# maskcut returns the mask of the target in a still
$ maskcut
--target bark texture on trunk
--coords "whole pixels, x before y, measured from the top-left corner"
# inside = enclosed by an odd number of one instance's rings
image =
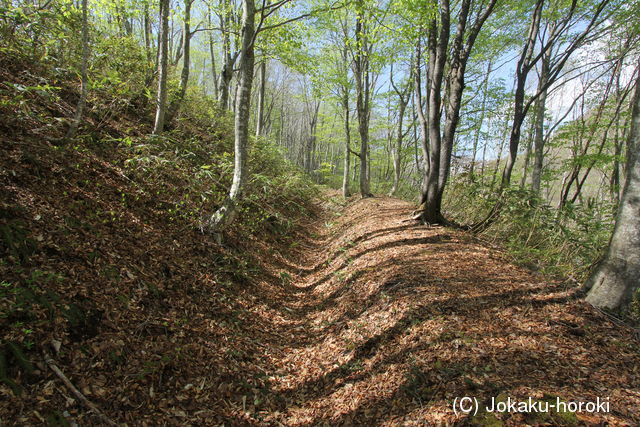
[[[239,71],[238,97],[236,97],[234,154],[234,172],[232,184],[228,197],[220,208],[213,215],[210,221],[210,227],[217,232],[221,231],[233,222],[237,214],[237,203],[241,195],[246,177],[246,173],[249,136],[249,124],[251,93],[253,80],[254,66],[255,9],[254,0],[243,0],[243,9],[241,43],[242,43]]]
[[[611,241],[605,257],[587,283],[591,288],[585,300],[597,307],[612,309],[625,308],[634,296],[640,297],[637,293],[640,286],[640,140],[640,61],[637,71],[635,94],[633,96],[631,126],[628,143],[629,148],[626,180]]]
[[[256,120],[256,136],[261,136],[263,132],[264,124],[264,105],[266,82],[266,58],[263,59],[259,66],[260,84],[258,104],[258,108]]]
[[[237,58],[237,53],[232,55],[231,50],[230,29],[231,19],[233,12],[231,4],[229,0],[221,0],[220,5],[223,9],[220,18],[220,24],[222,36],[222,65],[217,84],[218,88],[218,103],[221,109],[226,110],[230,109],[229,95],[230,89],[230,84],[233,77],[233,70],[234,64]]]
[[[350,162],[351,147],[350,146],[350,123],[349,112],[348,95],[343,98],[344,129],[345,133],[344,158],[343,180],[342,185],[342,193],[345,198],[350,196],[349,182]]]
[[[424,223],[448,223],[441,213],[443,193],[449,176],[453,146],[460,113],[462,94],[465,86],[464,79],[468,59],[479,32],[493,10],[496,0],[490,0],[475,17],[475,21],[469,22],[471,7],[471,0],[463,0],[459,7],[456,28],[451,46],[449,44],[451,34],[450,5],[448,0],[442,0],[439,4],[439,18],[432,19],[429,24],[427,35],[429,59],[427,74],[427,100],[426,104],[428,129],[428,147],[422,147],[429,152],[429,169],[426,174],[421,196],[420,217]],[[443,83],[447,101],[444,107],[442,101]],[[440,130],[443,109],[445,112],[444,129]],[[449,69],[446,80],[444,76],[447,64]]]
[[[158,76],[158,88],[156,100],[156,113],[153,134],[159,134],[163,131],[166,111],[167,89],[168,46],[168,37],[169,27],[168,23],[169,9],[169,0],[160,0],[160,22],[159,47]]]
[[[354,74],[356,85],[356,109],[358,121],[358,130],[360,138],[360,177],[359,181],[360,187],[360,192],[362,197],[371,197],[368,164],[370,103],[370,86],[368,41],[366,32],[367,30],[363,15],[364,14],[362,1],[358,1],[359,10],[356,17],[355,37],[356,41],[356,49],[354,61]]]

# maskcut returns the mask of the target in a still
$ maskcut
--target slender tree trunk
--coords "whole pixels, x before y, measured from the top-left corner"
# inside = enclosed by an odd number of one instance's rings
[[[421,195],[425,195],[427,192],[427,185],[430,166],[428,121],[424,110],[422,93],[421,72],[420,64],[421,62],[421,45],[419,39],[416,45],[416,59],[414,104],[417,110],[420,126],[420,139],[422,154],[422,170],[423,174],[421,188]],[[418,164],[416,160],[416,165],[417,169],[420,169]],[[416,159],[418,155],[416,145]],[[429,85],[427,83],[427,92]]]
[[[540,192],[542,171],[543,171],[544,151],[544,144],[545,140],[544,131],[544,121],[546,109],[547,90],[544,88],[548,82],[549,64],[549,59],[548,54],[544,54],[542,60],[538,87],[541,92],[540,96],[536,101],[535,112],[536,110],[535,123],[534,158],[532,176],[531,189],[534,196],[539,196]]]
[[[344,153],[344,166],[343,175],[342,192],[344,198],[350,197],[349,182],[350,156],[351,152],[350,141],[350,118],[348,90],[345,87],[342,101],[345,138]]]
[[[152,34],[151,26],[151,22],[149,14],[149,6],[145,1],[143,15],[144,13],[144,30],[145,50],[148,62],[151,62],[152,58],[151,41],[151,32]]]
[[[639,60],[632,107],[631,126],[628,143],[629,148],[628,157],[627,175],[614,230],[608,250],[605,257],[586,284],[591,288],[585,300],[598,307],[612,309],[620,309],[626,307],[640,288],[640,232],[640,216],[638,212],[640,208],[640,62]]]
[[[398,124],[395,144],[395,148],[392,150],[394,173],[394,180],[393,185],[389,193],[389,196],[393,196],[397,191],[399,186],[401,174],[401,156],[403,141],[403,121],[405,112],[409,97],[404,94],[399,94]]]
[[[88,19],[87,0],[82,0],[82,52],[81,75],[81,93],[76,108],[75,115],[67,132],[66,137],[68,139],[73,139],[83,118],[88,89],[88,74],[87,70],[88,66],[89,47],[88,24]]]
[[[218,76],[216,68],[215,53],[213,32],[209,30],[208,34],[209,48],[211,60],[211,66],[213,81],[214,98],[217,99],[219,98],[218,89]],[[212,13],[211,8],[212,7],[208,6],[208,21],[209,27],[213,27],[212,20]]]
[[[220,2],[223,9],[220,22],[222,37],[222,58],[223,56],[222,67],[219,75],[218,88],[218,103],[221,109],[226,110],[230,108],[229,98],[230,84],[233,77],[233,67],[236,58],[231,53],[231,45],[229,32],[229,28],[232,14],[231,7],[229,0],[223,0]]]
[[[239,70],[239,93],[236,98],[235,119],[234,162],[234,172],[232,185],[227,199],[212,217],[210,223],[211,228],[217,232],[221,231],[234,221],[237,211],[237,202],[241,196],[246,178],[246,165],[249,137],[249,123],[251,94],[254,69],[255,8],[254,0],[243,0],[243,9],[241,43],[242,43]]]
[[[474,181],[475,165],[477,154],[479,139],[484,121],[486,113],[486,102],[488,95],[488,90],[489,78],[492,71],[492,67],[493,63],[491,59],[489,61],[483,84],[483,92],[481,104],[480,120],[479,121],[478,128],[474,136],[474,139],[472,153],[472,158],[469,170],[469,179],[472,183]]]
[[[535,122],[532,122],[529,127],[529,130],[525,150],[524,157],[524,161],[522,171],[522,175],[520,184],[520,188],[522,191],[525,187],[527,179],[531,154],[532,145],[533,145]]]
[[[313,107],[312,111],[309,111],[310,115],[309,128],[309,135],[307,139],[307,145],[305,150],[304,163],[304,168],[307,173],[310,174],[314,171],[314,157],[316,137],[316,130],[320,103],[318,100]]]
[[[536,63],[532,59],[540,27],[540,21],[544,4],[544,0],[537,0],[532,16],[527,38],[516,67],[516,86],[514,96],[514,112],[509,141],[509,155],[502,176],[500,190],[504,189],[510,184],[512,172],[516,161],[521,134],[521,127],[527,113],[527,109],[525,106],[525,88],[528,74],[532,67]]]
[[[171,122],[175,117],[179,111],[185,95],[189,81],[190,65],[190,43],[192,35],[190,29],[190,25],[191,7],[194,0],[185,0],[184,22],[183,35],[183,66],[181,72],[180,84],[178,93],[176,99],[171,104],[169,110],[169,116],[167,121]]]
[[[256,122],[256,136],[261,136],[263,131],[264,123],[264,104],[266,81],[266,58],[263,58],[259,66],[260,82],[259,96],[258,103],[258,108]]]
[[[169,0],[160,0],[160,21],[161,25],[159,37],[159,50],[158,73],[158,88],[156,102],[156,113],[153,134],[157,135],[163,131],[166,111],[167,89],[168,45],[168,34],[169,28],[168,24],[169,8]]]

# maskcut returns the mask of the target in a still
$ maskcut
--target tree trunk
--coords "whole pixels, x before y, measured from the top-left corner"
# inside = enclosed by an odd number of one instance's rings
[[[168,34],[169,28],[168,24],[169,8],[169,0],[160,0],[160,21],[161,25],[159,37],[159,50],[158,73],[158,89],[156,101],[156,113],[153,134],[155,135],[159,134],[163,131],[166,111],[167,89],[168,45]]]
[[[421,48],[420,41],[419,39],[416,45],[415,83],[414,105],[417,110],[420,126],[420,143],[422,151],[422,172],[423,174],[421,190],[421,195],[427,194],[427,185],[430,166],[429,149],[428,121],[424,109],[422,93],[421,72],[420,64],[421,62]],[[416,141],[416,168],[420,170],[417,160],[417,138]]]
[[[316,130],[320,103],[319,101],[312,107],[314,107],[310,112],[309,110],[310,115],[309,126],[309,135],[308,135],[306,147],[304,155],[304,162],[303,166],[305,171],[309,174],[313,173],[314,167],[314,157],[316,137]]]
[[[75,115],[67,132],[66,137],[68,139],[74,138],[76,134],[83,117],[85,108],[88,89],[88,77],[87,73],[89,52],[88,29],[88,21],[87,0],[82,0],[82,52],[81,75],[81,93],[77,105]]]
[[[525,187],[528,173],[531,154],[532,145],[533,145],[535,122],[533,120],[529,127],[526,148],[525,146],[524,161],[522,171],[522,175],[520,184],[520,188],[522,191]]]
[[[525,89],[527,77],[529,72],[535,63],[533,56],[534,50],[540,27],[540,21],[544,4],[544,0],[537,0],[531,19],[527,38],[516,67],[516,87],[514,95],[514,112],[512,125],[509,140],[509,155],[502,176],[500,190],[504,189],[510,184],[512,172],[516,161],[521,134],[521,127],[527,113],[528,108],[525,105]]]
[[[180,84],[178,93],[176,99],[171,104],[169,110],[169,116],[167,121],[170,123],[178,113],[185,95],[189,80],[190,64],[190,43],[192,35],[190,29],[190,25],[191,7],[194,0],[185,0],[184,24],[183,33],[183,66],[181,72]]]
[[[232,185],[228,197],[221,207],[214,213],[210,221],[210,227],[217,232],[221,231],[234,221],[237,211],[237,201],[241,196],[246,176],[246,160],[248,151],[250,104],[254,67],[255,8],[254,0],[243,0],[243,9],[241,43],[242,43],[239,70],[239,93],[236,99],[235,117],[234,164],[234,172]]]
[[[151,42],[151,36],[152,32],[151,25],[151,21],[149,15],[149,5],[145,1],[143,14],[144,16],[144,30],[145,50],[148,62],[150,63],[152,59]]]
[[[221,0],[221,6],[223,9],[220,19],[220,23],[222,38],[222,55],[223,59],[222,66],[219,76],[218,87],[218,103],[221,109],[228,110],[230,106],[229,99],[230,84],[233,76],[233,67],[235,60],[235,54],[232,57],[229,30],[232,12],[229,0]]]
[[[399,93],[399,99],[398,124],[395,147],[392,151],[394,172],[394,180],[393,185],[389,193],[389,196],[393,196],[397,191],[400,183],[401,167],[401,156],[403,141],[403,121],[405,112],[409,99],[406,93]]]
[[[212,71],[213,81],[214,98],[218,100],[218,77],[216,68],[215,55],[215,45],[212,31],[209,31],[208,34],[209,49],[211,60],[211,67]],[[212,7],[208,6],[208,21],[209,27],[213,27],[212,20],[212,13],[211,8]]]
[[[344,167],[343,174],[342,193],[345,198],[350,197],[349,182],[350,156],[351,152],[350,141],[350,119],[348,90],[345,87],[345,91],[342,102],[343,106],[344,124],[345,139],[344,154]]]
[[[640,216],[638,212],[640,208],[640,61],[638,67],[632,108],[631,129],[629,135],[628,145],[630,149],[628,153],[628,163],[626,179],[614,230],[608,250],[605,257],[587,283],[590,288],[586,300],[595,306],[603,308],[614,309],[625,308],[636,294],[640,286],[638,279],[640,275]]]
[[[259,96],[258,103],[258,108],[256,122],[256,136],[261,136],[263,131],[264,123],[264,104],[266,81],[266,58],[263,59],[259,66],[260,82]]]
[[[368,163],[367,155],[369,143],[369,115],[370,107],[369,98],[370,94],[369,81],[369,74],[368,43],[366,32],[366,26],[363,20],[363,8],[362,1],[359,1],[355,28],[356,50],[354,61],[354,75],[356,83],[356,109],[358,120],[358,129],[360,137],[360,192],[362,197],[371,197],[369,178]]]
[[[546,86],[548,80],[549,66],[549,59],[548,54],[544,54],[542,58],[540,77],[538,87],[541,92],[540,96],[536,101],[536,105],[534,151],[534,159],[532,175],[531,190],[535,197],[539,196],[540,191],[544,157],[544,121],[546,106],[547,91],[544,87]]]
[[[486,113],[486,102],[488,95],[488,89],[489,79],[492,69],[493,61],[489,60],[485,77],[483,84],[483,95],[481,103],[480,119],[479,121],[478,128],[475,134],[474,139],[472,151],[472,158],[469,170],[469,181],[474,182],[475,165],[477,154],[479,139],[484,121]]]
[[[421,220],[427,223],[447,223],[441,212],[444,190],[448,180],[455,135],[459,119],[462,95],[464,88],[464,76],[469,56],[481,27],[492,12],[497,0],[490,0],[483,9],[475,16],[475,20],[469,28],[467,27],[471,9],[471,0],[463,0],[459,6],[455,36],[450,47],[449,42],[451,32],[450,5],[448,0],[442,0],[440,4],[439,19],[432,19],[429,26],[428,38],[429,65],[427,75],[427,110],[430,160],[428,172],[421,196]],[[441,132],[442,106],[442,87],[445,82],[444,73],[447,63],[449,64],[445,87],[447,101],[444,109],[446,113],[443,132]]]

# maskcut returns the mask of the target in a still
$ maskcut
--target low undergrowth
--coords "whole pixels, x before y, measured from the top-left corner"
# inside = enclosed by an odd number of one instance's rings
[[[510,189],[504,193],[499,214],[491,226],[480,234],[483,238],[506,249],[516,263],[555,277],[570,278],[580,281],[584,280],[593,266],[600,258],[609,241],[615,220],[615,206],[606,203],[580,204],[568,204],[560,210],[545,204],[525,190]],[[461,224],[474,224],[484,219],[498,201],[495,191],[476,183],[454,181],[448,188],[445,198],[445,212]]]

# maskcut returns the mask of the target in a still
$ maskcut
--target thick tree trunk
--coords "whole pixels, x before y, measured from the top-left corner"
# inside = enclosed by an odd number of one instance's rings
[[[156,113],[153,134],[157,135],[163,131],[166,111],[167,89],[168,45],[168,37],[169,27],[168,23],[169,9],[169,0],[160,0],[160,19],[159,50],[158,73],[158,90],[156,100]]]
[[[87,71],[88,65],[89,48],[88,33],[88,19],[87,0],[82,0],[82,52],[81,75],[81,93],[77,105],[75,115],[67,132],[66,137],[68,139],[74,138],[76,134],[83,117],[85,108],[88,89],[88,75]]]
[[[628,142],[629,146],[627,175],[614,230],[608,250],[605,257],[587,283],[591,288],[587,296],[586,300],[595,306],[603,308],[616,309],[625,308],[637,293],[640,286],[640,220],[640,208],[640,63],[639,61],[636,80],[636,87],[632,105],[631,129]]]
[[[439,190],[442,147],[441,121],[442,113],[442,89],[444,72],[447,59],[448,44],[450,35],[450,17],[449,2],[445,0],[440,5],[440,20],[433,19],[428,30],[428,49],[429,55],[427,73],[427,110],[429,153],[429,170],[423,188],[421,196],[422,221],[428,223],[440,223],[444,220],[441,213],[442,199],[442,192]]]
[[[235,119],[234,162],[234,172],[232,185],[227,199],[210,220],[210,227],[218,233],[234,221],[237,211],[237,203],[242,193],[246,176],[246,163],[248,151],[250,104],[254,67],[255,8],[254,0],[243,0],[242,34],[241,39],[242,44],[239,68],[239,93],[236,98]]]
[[[369,178],[368,161],[369,133],[369,118],[370,106],[369,99],[370,95],[369,80],[369,62],[367,48],[367,43],[366,26],[363,21],[362,1],[358,3],[360,9],[356,17],[355,37],[356,39],[356,51],[354,61],[354,75],[356,83],[356,109],[358,120],[358,130],[360,137],[360,192],[362,197],[371,197]]]
[[[441,0],[439,20],[433,19],[430,23],[428,34],[429,63],[427,77],[428,92],[427,97],[427,109],[430,159],[428,172],[421,196],[421,220],[427,223],[448,223],[441,213],[444,190],[448,180],[456,130],[458,125],[467,61],[481,27],[492,12],[497,0],[490,0],[481,12],[476,15],[475,21],[467,29],[471,0],[463,0],[459,7],[455,36],[451,47],[449,43],[451,30],[450,15],[450,5],[448,0]],[[448,62],[449,70],[445,84],[447,99],[443,133],[440,126],[442,115],[442,87],[444,80],[444,72]]]

